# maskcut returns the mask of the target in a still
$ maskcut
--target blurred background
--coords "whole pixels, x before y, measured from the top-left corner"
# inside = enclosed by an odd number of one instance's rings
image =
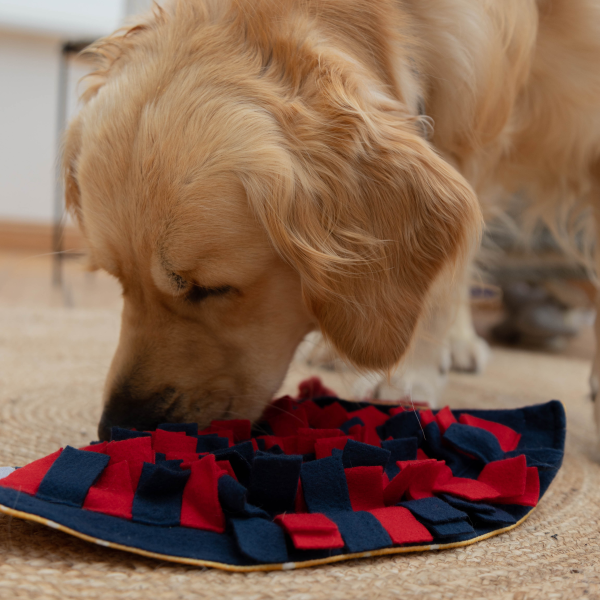
[[[78,109],[79,81],[92,67],[77,55],[88,44],[120,27],[128,16],[145,11],[151,6],[152,0],[0,0],[0,155],[0,305],[40,304],[71,306],[77,303],[118,304],[119,294],[114,282],[100,276],[86,275],[79,259],[84,251],[83,241],[77,228],[64,212],[63,191],[57,176],[60,141],[65,126]]]
[[[0,0],[0,191],[0,308],[46,307],[119,309],[121,300],[118,285],[105,274],[86,272],[84,242],[76,226],[64,213],[62,188],[56,174],[61,136],[66,124],[78,110],[78,81],[92,67],[77,55],[87,44],[121,26],[127,17],[148,10],[152,0]],[[489,229],[479,271],[474,280],[472,299],[478,332],[493,343],[591,357],[594,345],[592,332],[594,289],[585,270],[556,244],[546,230],[540,228],[527,245],[521,241],[518,209],[510,221],[496,224]]]

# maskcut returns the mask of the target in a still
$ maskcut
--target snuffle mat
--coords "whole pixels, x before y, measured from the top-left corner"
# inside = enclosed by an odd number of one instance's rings
[[[35,521],[97,544],[171,561],[234,571],[294,569],[355,558],[465,546],[512,529],[524,521],[541,499],[562,464],[566,427],[564,408],[558,400],[514,410],[438,410],[410,403],[378,405],[343,401],[313,378],[300,386],[300,398],[283,397],[270,405],[255,428],[245,420],[216,421],[200,432],[196,424],[163,424],[150,433],[113,427],[111,442],[95,442],[79,450],[68,446],[21,468],[0,468],[0,511],[19,518]]]

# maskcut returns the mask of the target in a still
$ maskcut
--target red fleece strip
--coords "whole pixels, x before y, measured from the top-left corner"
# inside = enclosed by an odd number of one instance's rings
[[[389,483],[389,478],[386,472],[384,471],[382,474],[382,485],[383,489],[385,489]]]
[[[315,376],[302,381],[299,385],[299,394],[298,399],[312,400],[314,398],[326,396],[337,397],[337,394],[333,391],[325,386],[320,379],[321,378]]]
[[[83,504],[83,508],[89,510],[127,519],[131,519],[134,494],[128,462],[122,461],[106,467],[97,481],[89,490]]]
[[[108,444],[106,441],[99,444],[94,444],[80,448],[78,449],[85,451],[101,453],[105,453],[105,450]]]
[[[152,449],[152,438],[148,437],[141,437],[121,441],[111,442],[106,446],[104,452],[111,457],[109,465],[125,460],[132,462],[138,461],[155,463],[154,452]]]
[[[351,503],[353,511],[366,511],[384,507],[383,484],[383,467],[379,466],[359,466],[345,469],[347,484]]]
[[[0,480],[0,486],[7,487],[33,495],[37,494],[40,484],[47,472],[61,453],[63,448],[47,456],[37,460],[31,463],[26,466],[16,470],[6,477]]]
[[[370,510],[369,512],[374,515],[387,532],[394,544],[423,543],[433,541],[433,537],[426,527],[419,522],[412,514],[409,510],[403,507],[387,507]]]
[[[497,439],[503,451],[508,452],[515,450],[518,446],[519,442],[522,436],[511,428],[502,424],[490,421],[466,414],[462,414],[459,419],[459,423],[481,428],[493,434]]]
[[[131,479],[133,489],[136,490],[143,470],[144,462],[140,460],[134,460],[132,461],[126,461],[128,462]]]
[[[298,436],[309,439],[315,439],[313,440],[335,437],[344,437],[347,435],[339,429],[335,428],[331,429],[318,429],[302,428],[297,431]]]
[[[232,466],[229,460],[218,460],[220,461],[216,461],[217,466],[227,474],[231,476],[234,480],[238,481],[238,479]]]
[[[344,543],[340,533],[336,524],[324,515],[319,513],[311,514],[285,514],[276,516],[274,521],[284,528],[284,529],[290,536],[295,547],[299,550],[344,548]]]
[[[440,429],[442,436],[448,428],[454,423],[458,423],[456,419],[447,405],[436,414],[436,420]]]
[[[517,497],[523,495],[525,492],[527,477],[527,465],[525,455],[520,456],[508,459],[491,462],[485,465],[478,477],[478,481],[486,484],[496,489],[501,498],[510,497]]]
[[[301,513],[309,513],[308,508],[305,501],[303,492],[302,487],[301,479],[299,479],[298,484],[294,505],[294,509],[296,513],[300,514]]]
[[[505,497],[500,499],[494,500],[495,503],[502,504],[514,504],[533,507],[536,506],[539,500],[540,489],[539,474],[536,467],[527,467],[527,476],[525,490],[523,494],[519,496],[509,497]]]
[[[463,499],[472,501],[489,500],[493,500],[499,497],[500,493],[491,486],[476,480],[465,478],[453,477],[449,480],[442,483],[437,483],[432,490],[436,493],[445,493],[456,496]]]
[[[183,432],[174,432],[158,429],[152,433],[152,447],[154,451],[162,453],[177,452],[191,453],[195,452],[197,443],[196,438],[187,435]]]
[[[315,444],[318,439],[322,439],[336,437],[346,437],[342,431],[338,429],[318,429],[300,428],[297,432],[296,444],[295,449],[297,454],[307,454],[315,452]]]
[[[436,417],[435,416],[431,410],[423,410],[419,412],[419,416],[421,423],[422,427],[424,428],[429,424],[432,422],[436,421]]]
[[[432,459],[424,461],[400,461],[395,464],[402,470],[390,482],[384,491],[384,499],[386,507],[400,503],[405,493],[409,499],[419,499],[433,496],[434,487],[438,484],[448,481],[452,476],[450,468],[446,466],[444,461],[437,461]]]
[[[191,464],[191,473],[184,488],[181,509],[180,524],[184,526],[221,533],[225,530],[225,517],[218,498],[218,479],[226,473],[216,464],[214,455],[209,455]]]
[[[123,461],[127,461],[129,469],[131,482],[134,492],[136,490],[142,471],[144,462],[154,463],[156,458],[152,449],[152,437],[141,437],[121,441],[111,442],[105,447],[105,453],[111,457],[109,466]]]
[[[297,401],[289,396],[285,396],[278,399],[268,405],[261,419],[268,422],[273,418],[282,413],[292,412],[298,405]]]
[[[304,407],[300,407],[293,410],[282,412],[273,416],[268,422],[276,436],[288,436],[295,435],[299,429],[308,427],[309,421]]]
[[[418,448],[417,451],[417,460],[431,460],[421,448]]]
[[[165,455],[166,460],[182,460],[183,462],[180,466],[181,469],[189,468],[190,464],[200,459],[200,455],[194,452],[190,453],[186,452],[167,452]],[[184,468],[184,464],[188,466]]]
[[[340,404],[336,402],[323,408],[318,407],[317,405],[311,402],[306,408],[306,411],[310,427],[321,429],[325,429],[338,428],[349,419],[347,412]]]
[[[233,432],[235,443],[246,441],[251,438],[251,420],[233,419],[231,420],[215,420],[211,422],[211,428],[218,430],[228,430]]]
[[[216,434],[220,437],[227,438],[229,442],[230,447],[235,444],[235,439],[234,432],[229,429],[222,429],[210,427],[198,432],[198,435],[205,435]]]
[[[369,444],[377,447],[381,447],[381,441],[378,434],[374,428],[357,425],[353,425],[349,430],[350,437],[352,437],[357,441]]]
[[[373,428],[383,425],[389,418],[387,415],[373,406],[369,406],[349,414],[349,418],[359,417],[362,420],[366,427]]]
[[[331,456],[334,448],[341,450],[343,450],[349,438],[345,437],[334,437],[332,438],[325,438],[316,440],[315,445],[315,449],[316,459],[319,459]]]

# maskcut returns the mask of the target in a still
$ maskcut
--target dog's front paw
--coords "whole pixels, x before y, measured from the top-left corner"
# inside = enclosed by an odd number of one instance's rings
[[[299,346],[296,352],[295,359],[305,363],[309,366],[329,370],[343,370],[344,364],[330,344],[327,343],[320,332],[315,331],[306,336]]]
[[[355,399],[362,400],[379,399],[377,400],[393,401],[403,399],[409,399],[419,402],[428,402],[432,408],[436,407],[445,385],[448,377],[435,366],[412,368],[405,371],[395,373],[389,378],[380,374],[370,373],[361,375],[353,384],[353,395]]]
[[[458,334],[454,333],[450,335],[446,348],[445,357],[442,359],[441,370],[450,367],[453,371],[479,373],[483,371],[490,357],[490,350],[487,342],[473,331],[468,333]]]

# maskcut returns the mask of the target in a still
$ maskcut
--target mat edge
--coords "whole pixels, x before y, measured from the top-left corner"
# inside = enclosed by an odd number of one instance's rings
[[[356,559],[417,552],[445,550],[469,546],[476,543],[507,532],[519,526],[535,511],[536,507],[532,507],[528,513],[514,524],[465,541],[445,544],[434,544],[419,546],[388,548],[363,552],[338,555],[325,558],[298,562],[241,566],[200,559],[187,558],[161,554],[104,540],[84,534],[54,521],[34,514],[21,511],[0,504],[0,512],[13,517],[28,521],[35,522],[88,542],[104,547],[123,551],[151,558],[185,565],[214,568],[230,572],[260,572],[302,569]]]

